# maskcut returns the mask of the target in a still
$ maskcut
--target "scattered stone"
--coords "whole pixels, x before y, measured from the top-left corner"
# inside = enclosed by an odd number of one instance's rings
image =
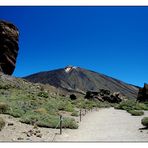
[[[33,130],[30,130],[27,132],[32,133],[33,133]]]
[[[18,137],[17,140],[24,140],[24,138],[20,137]]]
[[[27,137],[31,137],[31,134],[29,133],[27,133]]]
[[[42,134],[37,134],[36,137],[42,138]]]
[[[35,124],[33,127],[33,129],[38,129],[38,126]]]
[[[10,139],[13,141],[16,141],[15,138]]]
[[[26,138],[26,140],[30,140],[30,138]]]
[[[12,116],[8,116],[9,120],[10,119],[14,118]]]
[[[41,133],[41,131],[39,130],[37,130],[36,133]]]
[[[8,123],[8,126],[13,126],[15,124],[13,123]]]

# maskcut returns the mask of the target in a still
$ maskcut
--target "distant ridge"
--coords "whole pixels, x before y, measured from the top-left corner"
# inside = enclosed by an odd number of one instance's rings
[[[112,92],[121,92],[121,93],[129,98],[136,98],[138,93],[139,88],[135,86],[116,79],[90,70],[86,70],[86,69],[74,66],[67,66],[67,67],[54,70],[41,72],[24,77],[26,79],[29,81],[37,83],[49,84],[54,86],[58,88],[62,88],[70,91],[74,91],[84,93],[87,91],[97,91],[100,89],[106,89],[111,91]]]

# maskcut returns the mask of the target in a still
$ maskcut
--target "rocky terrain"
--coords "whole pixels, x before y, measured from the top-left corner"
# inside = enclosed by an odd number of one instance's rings
[[[13,72],[15,68],[17,55],[18,55],[19,45],[18,47],[19,32],[16,26],[15,26],[11,23],[4,21],[0,21],[0,71],[4,73],[5,74],[9,74],[10,76]]]
[[[71,66],[67,66],[67,67],[55,70],[42,72],[34,74],[24,77],[26,79],[32,82],[36,82],[35,83],[39,82],[45,84],[49,84],[58,88],[62,88],[67,90],[70,91],[74,91],[82,93],[86,94],[85,93],[88,91],[98,91],[101,89],[105,89],[111,91],[112,93],[115,92],[119,92],[127,97],[132,99],[133,98],[135,99],[137,96],[138,91],[138,87],[128,84],[116,79],[110,77],[103,74],[97,73],[93,71],[87,70],[79,67]]]
[[[143,102],[148,101],[148,84],[145,83],[143,88],[140,88],[138,94],[137,99],[139,102]]]

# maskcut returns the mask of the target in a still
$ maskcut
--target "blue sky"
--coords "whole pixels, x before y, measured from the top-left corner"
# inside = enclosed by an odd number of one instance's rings
[[[17,60],[15,72],[12,75],[19,77],[25,76],[37,72],[51,70],[63,67],[67,65],[73,65],[103,73],[131,84],[142,86],[144,82],[148,82],[148,41],[148,7],[7,7],[0,6],[0,19],[6,20],[14,23],[18,27],[20,32],[19,53]]]

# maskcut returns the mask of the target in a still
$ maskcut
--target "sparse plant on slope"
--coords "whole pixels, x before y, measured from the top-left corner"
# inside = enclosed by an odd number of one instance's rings
[[[21,117],[20,121],[23,123],[30,124],[36,124],[37,126],[44,127],[54,128],[57,127],[57,124],[59,129],[59,116],[52,115],[48,114],[45,114],[33,112],[29,112],[25,114]],[[64,118],[63,121],[63,127],[68,128],[78,128],[78,126],[75,120],[71,118]]]
[[[136,104],[136,100],[125,100],[127,101],[122,101],[120,104],[115,107],[115,109],[129,110],[133,110],[133,109]]]
[[[4,122],[3,118],[0,117],[0,132],[5,125],[5,120]]]
[[[148,117],[144,117],[141,121],[141,124],[145,126],[147,129],[148,127]]]
[[[134,116],[140,116],[144,115],[144,112],[139,110],[128,110],[127,112]]]
[[[129,112],[129,111],[133,113],[134,115],[134,113],[137,114],[138,114],[138,110],[148,110],[148,104],[146,103],[140,103],[135,100],[131,100],[133,99],[129,100],[123,101],[121,103],[115,106],[115,109],[120,109],[125,110]],[[140,112],[139,113],[140,115]]]
[[[0,113],[5,113],[8,109],[9,108],[8,104],[4,102],[0,102]]]
[[[74,111],[74,107],[70,101],[66,100],[62,100],[58,102],[58,110],[61,110],[69,112],[73,112]]]
[[[48,93],[46,92],[39,92],[38,95],[40,97],[48,98]]]
[[[79,115],[78,111],[74,111],[71,113],[71,117],[72,116],[78,117]]]

